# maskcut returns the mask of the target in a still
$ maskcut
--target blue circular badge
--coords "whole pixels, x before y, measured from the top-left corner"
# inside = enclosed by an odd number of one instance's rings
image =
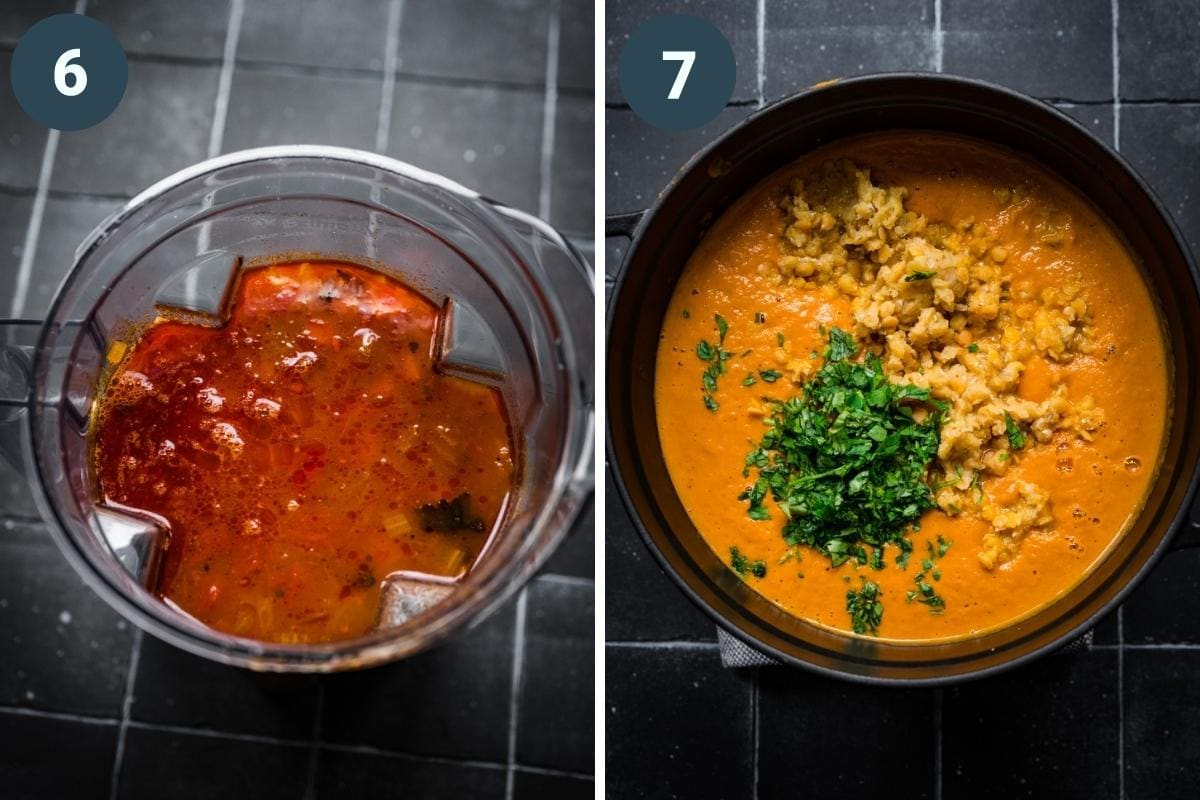
[[[11,81],[14,94],[23,111],[37,122],[47,127],[67,131],[81,130],[95,125],[107,118],[118,106],[124,94],[128,79],[128,65],[125,52],[113,32],[99,21],[79,14],[59,14],[38,22],[22,35],[12,56]]]
[[[687,15],[667,15],[654,18],[639,26],[629,38],[619,58],[618,79],[622,93],[636,115],[655,127],[679,131],[699,127],[712,120],[725,106],[732,95],[736,80],[736,63],[731,45],[722,33],[707,21]]]

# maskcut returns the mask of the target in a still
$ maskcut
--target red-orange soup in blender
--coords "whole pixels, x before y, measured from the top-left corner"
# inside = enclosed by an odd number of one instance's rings
[[[160,597],[214,629],[248,638],[285,643],[329,642],[363,635],[375,626],[384,577],[402,569],[455,578],[471,566],[501,514],[514,480],[513,442],[503,400],[496,388],[437,371],[433,344],[440,310],[419,293],[375,271],[341,263],[305,262],[251,268],[242,275],[227,321],[215,328],[161,317],[129,345],[116,345],[108,357],[116,364],[98,408],[94,442],[94,466],[104,501],[161,516],[169,531],[156,590]]]

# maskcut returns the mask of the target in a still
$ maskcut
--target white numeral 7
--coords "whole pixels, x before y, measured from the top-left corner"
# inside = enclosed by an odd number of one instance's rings
[[[673,100],[679,99],[695,60],[696,51],[662,51],[662,61],[681,61],[680,69],[668,94],[668,99]]]

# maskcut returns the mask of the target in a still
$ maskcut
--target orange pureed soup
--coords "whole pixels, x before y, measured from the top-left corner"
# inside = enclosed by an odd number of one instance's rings
[[[439,309],[416,292],[379,273],[348,264],[307,262],[253,268],[243,274],[227,321],[215,328],[160,318],[128,346],[116,345],[109,358],[117,363],[99,406],[94,444],[95,469],[105,501],[154,513],[167,521],[169,535],[157,590],[163,599],[217,630],[260,640],[295,643],[326,642],[362,635],[376,623],[383,578],[399,569],[455,577],[470,567],[499,517],[514,481],[513,443],[501,395],[490,387],[436,371],[433,344]]]
[[[1043,168],[1009,151],[956,137],[908,132],[860,137],[815,151],[760,184],[729,209],[706,235],[683,271],[664,319],[656,366],[657,421],[666,464],[683,505],[706,542],[750,587],[795,616],[838,630],[900,640],[959,638],[1013,623],[1068,591],[1098,562],[1138,512],[1158,465],[1168,413],[1169,362],[1155,304],[1132,258],[1109,226],[1085,200]],[[924,501],[896,500],[898,468],[930,431],[935,452],[917,463]],[[905,517],[881,548],[856,538],[868,524],[844,522],[860,507],[876,515]],[[840,436],[864,414],[884,421],[859,429],[854,446],[864,453],[851,473],[838,475]],[[847,370],[858,380],[887,379],[875,396],[840,391]],[[811,456],[831,470],[779,468],[791,446],[796,464]],[[813,521],[825,513],[843,523],[833,534]],[[876,475],[856,471],[864,462],[882,466]],[[828,403],[806,418],[820,397]],[[881,454],[899,440],[897,455]]]

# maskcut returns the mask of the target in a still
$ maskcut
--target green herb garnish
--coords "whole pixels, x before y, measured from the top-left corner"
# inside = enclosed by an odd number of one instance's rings
[[[974,353],[979,352],[979,347],[978,343],[971,343],[967,348],[969,352]]]
[[[923,271],[914,271],[906,275],[904,279],[905,282],[911,282],[923,280],[926,280],[935,276],[936,272]]]
[[[1006,411],[1005,416],[1005,427],[1010,446],[1012,450],[1019,450],[1023,448],[1026,442],[1026,436],[1018,425]]]
[[[714,346],[706,340],[702,340],[697,344],[696,353],[699,359],[708,363],[702,375],[702,397],[705,407],[712,412],[718,411],[719,405],[713,397],[717,390],[717,379],[726,372],[728,368],[726,362],[732,358],[733,354],[723,348],[729,326],[726,320],[719,314],[714,316],[718,336],[718,343]]]
[[[761,443],[746,458],[746,468],[758,468],[759,476],[738,498],[749,502],[748,514],[755,519],[770,519],[765,503],[768,492],[784,515],[783,537],[790,546],[805,544],[826,552],[835,566],[852,558],[865,565],[868,560],[863,544],[877,547],[893,542],[904,551],[905,529],[934,505],[932,492],[924,480],[928,464],[936,454],[943,406],[931,400],[928,389],[891,383],[885,378],[879,357],[870,354],[860,361],[851,361],[858,348],[850,335],[838,329],[831,329],[823,366],[804,387],[802,395],[776,404]],[[928,410],[922,422],[915,419],[914,406]]]
[[[757,381],[756,377],[753,374],[749,374],[743,379],[742,384],[744,386],[750,386],[755,385]]]
[[[768,383],[772,383],[782,377],[783,374],[773,369],[759,370],[759,377],[764,381]]]
[[[880,590],[877,584],[864,578],[862,586],[859,591],[848,590],[846,595],[847,601],[846,607],[851,619],[852,630],[859,635],[864,634],[877,635],[879,626],[882,620],[883,610],[883,605],[880,599]]]
[[[730,547],[730,554],[731,557],[730,564],[732,570],[741,577],[745,577],[748,574],[760,579],[765,577],[767,570],[766,562],[762,560],[751,561],[742,554],[737,547]]]

